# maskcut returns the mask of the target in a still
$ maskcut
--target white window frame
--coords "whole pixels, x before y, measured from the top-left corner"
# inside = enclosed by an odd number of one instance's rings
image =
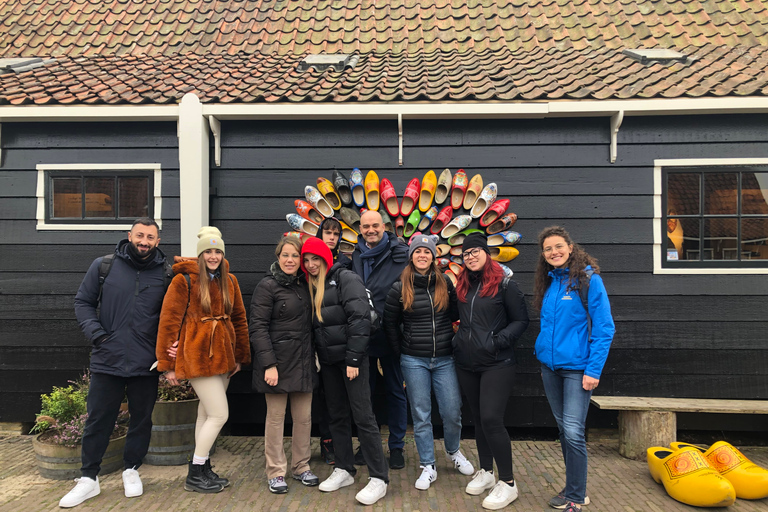
[[[131,224],[104,224],[100,223],[84,224],[78,224],[46,223],[46,202],[48,198],[45,196],[46,184],[49,171],[92,171],[96,172],[108,170],[129,170],[154,171],[154,219],[162,230],[162,197],[161,193],[162,171],[160,163],[153,163],[99,164],[89,163],[87,164],[38,164],[36,168],[38,172],[37,190],[36,194],[37,198],[37,230],[68,231],[128,231],[132,228]]]
[[[662,169],[671,167],[722,166],[768,165],[768,158],[706,158],[702,159],[654,159],[654,191],[653,195],[654,207],[653,230],[653,246],[654,274],[747,274],[751,275],[768,274],[768,268],[662,268],[662,246],[664,230],[662,224],[663,217],[662,204],[663,183],[662,176]]]

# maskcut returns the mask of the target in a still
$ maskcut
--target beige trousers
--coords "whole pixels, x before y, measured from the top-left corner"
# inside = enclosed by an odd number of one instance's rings
[[[266,472],[268,480],[279,476],[288,477],[287,468],[287,461],[283,444],[284,423],[287,403],[290,397],[291,413],[293,423],[292,438],[292,462],[291,471],[293,475],[298,475],[310,469],[309,464],[311,453],[310,445],[312,393],[299,393],[275,394],[265,393],[267,409],[265,428],[265,441]]]
[[[221,429],[228,419],[228,403],[226,392],[230,380],[227,374],[190,379],[191,384],[199,399],[198,412],[195,431],[195,447],[194,454],[199,457],[207,458],[212,447]]]

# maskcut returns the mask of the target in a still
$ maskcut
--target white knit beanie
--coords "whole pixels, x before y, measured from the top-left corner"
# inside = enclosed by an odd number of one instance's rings
[[[197,245],[197,254],[198,256],[206,250],[209,249],[218,249],[224,253],[225,253],[225,245],[220,232],[216,227],[210,226],[205,226],[200,229],[197,235],[199,239]]]

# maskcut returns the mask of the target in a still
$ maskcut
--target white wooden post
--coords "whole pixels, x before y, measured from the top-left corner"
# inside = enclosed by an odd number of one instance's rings
[[[201,227],[209,224],[209,129],[207,120],[203,116],[202,104],[194,93],[186,93],[180,104],[178,125],[180,180],[180,220],[181,256],[196,256],[197,233]]]

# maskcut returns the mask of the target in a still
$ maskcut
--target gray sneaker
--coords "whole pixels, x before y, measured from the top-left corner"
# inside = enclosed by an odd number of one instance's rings
[[[551,508],[560,509],[565,509],[571,501],[565,498],[564,489],[560,493],[549,500],[548,504]],[[583,503],[576,503],[576,505],[586,506],[590,504],[590,500],[587,495]]]
[[[304,485],[310,487],[319,485],[319,479],[311,470],[307,470],[299,474],[292,474],[293,479],[298,480]]]
[[[268,480],[268,485],[270,492],[277,494],[283,494],[288,492],[288,487],[283,476],[279,476]]]

